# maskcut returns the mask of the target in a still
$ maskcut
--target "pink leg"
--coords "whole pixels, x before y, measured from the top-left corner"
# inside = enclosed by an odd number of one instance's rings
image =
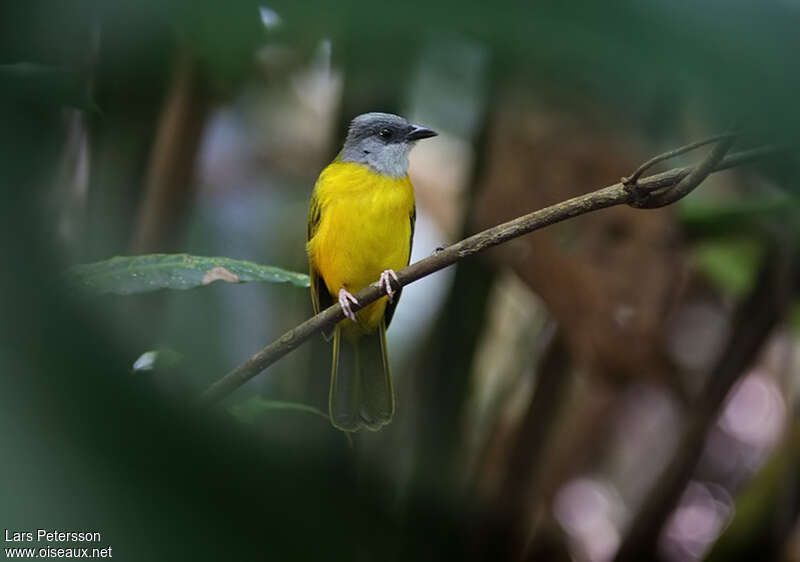
[[[392,301],[395,293],[391,285],[391,279],[394,279],[398,286],[400,282],[397,275],[393,269],[387,269],[382,272],[379,279],[379,285],[384,291],[387,295],[390,302]]]
[[[354,322],[357,322],[356,317],[354,313],[351,308],[351,303],[358,305],[357,299],[349,292],[345,288],[341,288],[338,295],[338,300],[344,312],[345,317],[349,319]]]

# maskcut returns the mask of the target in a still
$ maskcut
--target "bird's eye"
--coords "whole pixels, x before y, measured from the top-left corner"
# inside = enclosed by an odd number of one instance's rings
[[[381,138],[386,139],[390,138],[392,136],[392,132],[391,129],[387,128],[382,128],[378,133]]]

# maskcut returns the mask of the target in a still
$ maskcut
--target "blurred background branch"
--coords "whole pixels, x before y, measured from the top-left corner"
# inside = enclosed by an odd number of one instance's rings
[[[765,259],[753,291],[741,305],[735,316],[733,329],[716,365],[708,377],[706,385],[697,399],[688,405],[688,414],[676,455],[668,465],[649,495],[646,496],[639,513],[632,518],[631,526],[615,558],[618,562],[657,558],[658,538],[694,471],[701,455],[710,427],[717,419],[724,401],[737,381],[755,361],[765,342],[785,315],[793,270],[796,266],[791,255],[780,255],[781,250],[772,249],[780,253],[772,259]]]

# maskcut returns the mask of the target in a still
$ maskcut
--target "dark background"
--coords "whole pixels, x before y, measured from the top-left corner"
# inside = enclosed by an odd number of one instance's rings
[[[798,192],[796,151],[800,5],[789,1],[538,3],[177,2],[4,2],[0,7],[0,242],[1,258],[0,529],[100,530],[115,559],[130,560],[611,560],[652,560],[800,560],[798,508]],[[411,154],[419,215],[413,261],[488,226],[618,181],[651,155],[724,131],[735,121],[743,132],[734,149],[784,142],[790,150],[753,165],[713,176],[681,203],[658,211],[611,208],[527,236],[407,287],[389,335],[399,414],[386,430],[347,438],[300,404],[325,412],[330,350],[319,337],[271,367],[215,409],[198,409],[194,399],[207,385],[312,313],[307,291],[287,285],[217,283],[207,288],[124,297],[77,295],[64,284],[65,268],[118,255],[172,252],[229,256],[303,272],[306,206],[316,175],[337,151],[350,118],[373,110],[397,112],[441,132]],[[155,348],[176,354],[177,366],[132,373],[136,358]],[[686,166],[702,157],[702,150],[666,164]]]

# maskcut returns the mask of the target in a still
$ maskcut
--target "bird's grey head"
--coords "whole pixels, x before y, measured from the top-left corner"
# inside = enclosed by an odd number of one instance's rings
[[[417,140],[437,136],[436,132],[426,128],[412,124],[402,117],[393,114],[373,112],[360,115],[352,120],[341,155],[341,161],[361,163],[367,165],[377,172],[397,178],[406,175],[408,168],[408,155]]]

